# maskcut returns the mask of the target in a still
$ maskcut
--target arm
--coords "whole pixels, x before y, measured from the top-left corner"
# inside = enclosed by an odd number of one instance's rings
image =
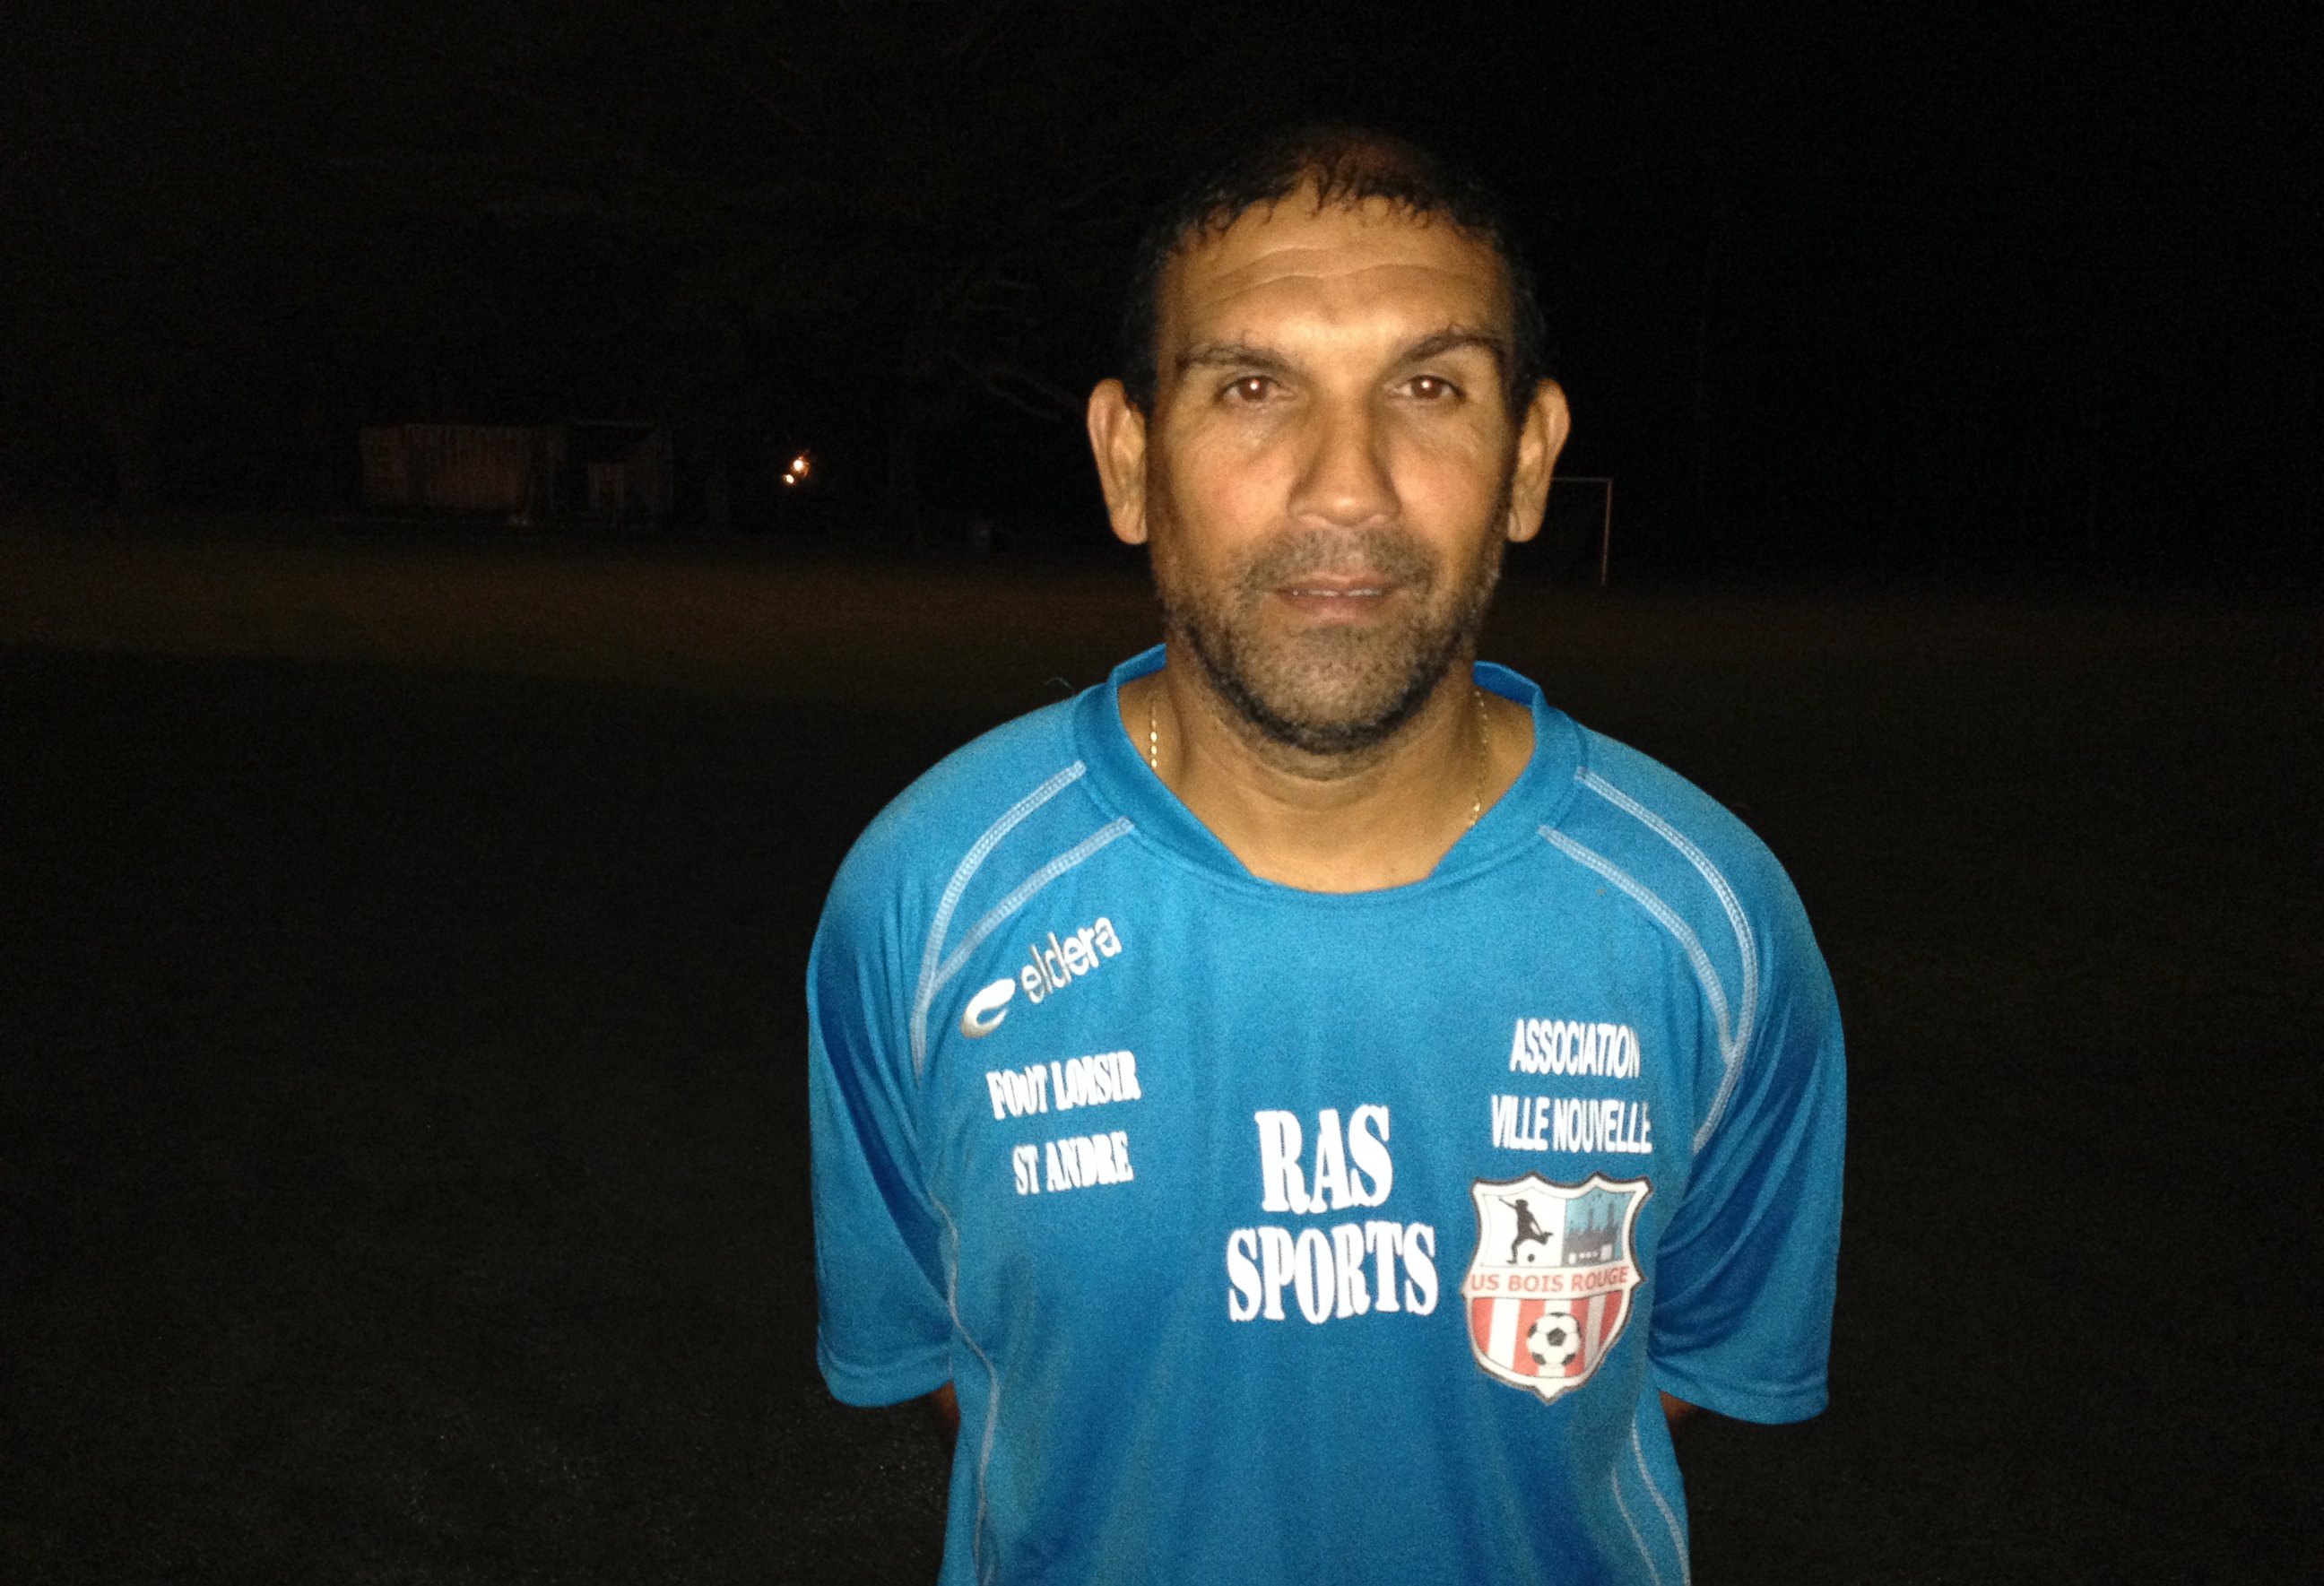
[[[1669,1425],[1674,1429],[1683,1422],[1700,1414],[1699,1407],[1664,1391],[1660,1396],[1661,1405]],[[955,1401],[953,1406],[954,1425],[957,1425],[957,1408]],[[940,1392],[948,1397],[951,1389],[948,1386]]]
[[[927,1409],[948,1461],[955,1450],[960,1421],[960,1413],[956,1391],[953,1383],[946,1382],[920,1401]],[[1666,1404],[1676,1403],[1665,1396]]]
[[[950,1318],[946,1304],[936,1217],[921,1184],[918,1147],[918,1087],[904,1036],[908,1014],[899,1007],[896,931],[885,919],[886,889],[863,884],[852,860],[833,893],[810,957],[808,1091],[818,1314],[817,1357],[828,1386],[844,1403],[881,1406],[927,1396],[949,1379]]]
[[[1840,1209],[1845,1109],[1843,1043],[1831,985],[1794,893],[1770,872],[1767,905],[1757,926],[1760,994],[1748,1044],[1724,1078],[1731,1093],[1698,1147],[1683,1200],[1670,1213],[1662,1240],[1652,1320],[1652,1356],[1656,1388],[1723,1415],[1767,1424],[1803,1420],[1823,1408]]]

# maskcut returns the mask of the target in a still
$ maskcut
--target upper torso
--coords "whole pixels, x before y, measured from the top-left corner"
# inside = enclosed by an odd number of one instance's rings
[[[893,899],[877,965],[852,961],[843,1010],[819,982],[818,1040],[877,1045],[852,1029],[889,1025],[898,1114],[913,1194],[925,1197],[948,1333],[945,1367],[963,1402],[946,1579],[1295,1581],[1332,1560],[1331,1579],[1681,1580],[1685,1523],[1648,1343],[1665,1246],[1766,1017],[1770,938],[1788,928],[1750,895],[1773,863],[1700,793],[1538,704],[1533,767],[1425,881],[1388,891],[1320,897],[1252,880],[1147,775],[1097,692],[1016,726],[952,788],[909,794],[866,844]],[[921,1390],[917,1364],[862,1371],[861,1395]],[[1772,1382],[1768,1403],[1821,1389]],[[1531,694],[1520,678],[1487,672],[1488,686]],[[848,1264],[826,1249],[826,1284]]]

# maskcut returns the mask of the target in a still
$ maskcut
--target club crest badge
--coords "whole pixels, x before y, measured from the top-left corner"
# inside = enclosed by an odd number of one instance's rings
[[[1476,1251],[1462,1286],[1474,1357],[1489,1376],[1550,1401],[1586,1382],[1619,1337],[1631,1314],[1631,1295],[1641,1280],[1633,1249],[1633,1228],[1652,1187],[1646,1179],[1613,1180],[1597,1173],[1578,1185],[1558,1185],[1530,1173],[1517,1179],[1471,1183],[1480,1233]]]

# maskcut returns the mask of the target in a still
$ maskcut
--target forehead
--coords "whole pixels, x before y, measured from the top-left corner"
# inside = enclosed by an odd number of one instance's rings
[[[1441,217],[1416,217],[1380,199],[1318,207],[1304,192],[1243,214],[1223,234],[1205,235],[1174,255],[1164,281],[1160,304],[1163,363],[1190,346],[1219,339],[1270,343],[1286,337],[1373,329],[1391,334],[1459,325],[1507,332],[1510,312],[1503,267],[1495,251]]]

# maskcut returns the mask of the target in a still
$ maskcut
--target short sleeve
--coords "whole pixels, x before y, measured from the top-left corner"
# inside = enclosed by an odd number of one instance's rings
[[[907,989],[899,977],[898,930],[879,901],[866,902],[844,871],[825,911],[808,964],[809,1093],[820,1368],[835,1397],[854,1405],[885,1405],[924,1395],[950,1379],[950,1325],[937,1216],[922,1181],[918,1138],[918,1088],[908,1051]]]
[[[1682,1399],[1745,1421],[1784,1422],[1808,1418],[1823,1408],[1840,1231],[1845,1112],[1843,1043],[1833,987],[1795,894],[1780,878],[1775,905],[1757,932],[1765,954],[1760,1003],[1723,1103],[1715,1106],[1694,1158],[1688,1187],[1659,1242],[1650,1352],[1658,1387]]]

